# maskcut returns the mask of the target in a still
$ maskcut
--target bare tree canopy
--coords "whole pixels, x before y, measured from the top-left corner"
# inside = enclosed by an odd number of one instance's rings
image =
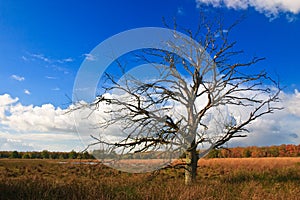
[[[168,51],[160,49],[150,48],[135,51],[129,56],[125,57],[136,63],[143,64],[144,76],[137,75],[129,72],[126,68],[128,60],[117,59],[115,63],[119,72],[105,73],[105,83],[102,91],[93,102],[77,102],[71,111],[86,109],[90,110],[90,114],[95,113],[102,115],[97,124],[100,131],[97,135],[91,135],[94,141],[89,147],[96,146],[100,149],[98,157],[114,152],[115,158],[127,158],[132,154],[148,155],[148,159],[162,158],[175,159],[184,152],[186,156],[184,162],[186,173],[186,183],[189,184],[195,180],[198,159],[204,156],[212,149],[221,147],[233,138],[243,137],[247,136],[249,124],[256,119],[280,109],[278,105],[280,89],[279,84],[268,76],[266,72],[248,69],[264,58],[254,58],[246,62],[239,61],[243,52],[235,50],[235,42],[230,42],[228,36],[235,24],[225,29],[222,23],[203,20],[195,32],[184,30],[187,36],[183,37],[177,29],[176,24],[173,30],[173,39],[164,42],[172,51]],[[110,138],[108,129],[121,131]],[[154,167],[158,168],[166,164],[165,160]],[[207,150],[198,152],[199,148]],[[149,73],[155,74],[152,78]]]

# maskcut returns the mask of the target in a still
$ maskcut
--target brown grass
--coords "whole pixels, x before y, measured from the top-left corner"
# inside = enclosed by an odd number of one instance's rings
[[[191,199],[280,199],[299,199],[300,187],[300,158],[228,158],[226,159],[203,159],[199,161],[198,176],[197,182],[191,186],[184,186],[184,173],[182,169],[167,169],[163,170],[158,173],[134,174],[120,172],[116,170],[108,168],[102,165],[72,164],[73,160],[65,164],[59,164],[57,160],[16,160],[4,159],[0,160],[0,199],[115,199],[182,199],[186,200]]]

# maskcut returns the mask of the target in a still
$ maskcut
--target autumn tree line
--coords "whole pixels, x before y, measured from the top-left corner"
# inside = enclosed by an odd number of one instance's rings
[[[219,149],[215,149],[211,151],[205,158],[248,158],[271,157],[300,157],[300,144],[298,145],[287,144],[283,144],[279,146],[270,146],[260,147],[256,146],[244,147],[239,147]],[[47,150],[41,151],[24,152],[14,151],[0,151],[0,158],[9,158],[32,159],[94,159],[93,154],[99,152],[77,152],[73,150],[69,152],[51,152]],[[139,155],[138,157],[132,155],[126,159],[143,159],[143,156]],[[185,157],[183,155],[179,157]],[[98,151],[97,149],[93,151]]]
[[[225,149],[215,149],[210,152],[207,156],[207,158],[248,158],[269,157],[299,157],[300,155],[300,143],[299,145],[287,144],[289,145],[283,144],[279,146],[272,146],[260,147],[256,146],[244,147],[238,147]]]

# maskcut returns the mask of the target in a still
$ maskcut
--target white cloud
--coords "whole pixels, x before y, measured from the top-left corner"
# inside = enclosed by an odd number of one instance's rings
[[[285,107],[285,109],[262,117],[252,122],[247,128],[250,132],[246,138],[241,138],[230,141],[228,145],[235,146],[253,146],[258,145],[260,146],[265,145],[296,144],[300,143],[300,109],[294,109],[294,107],[300,108],[300,94],[297,90],[292,94],[282,93],[281,96],[282,102],[277,104],[278,107]],[[251,111],[249,107],[228,106],[223,108],[216,114],[216,111],[211,111],[202,119],[207,121],[203,122],[210,127],[208,132],[209,136],[216,137],[220,137],[215,133],[221,133],[224,124],[220,124],[220,121],[223,121],[239,123],[247,119]],[[103,136],[110,140],[119,132],[115,127],[109,127],[101,132]],[[175,112],[170,113],[170,115],[176,118],[176,116],[185,115],[185,109],[179,105],[175,105]],[[121,101],[125,99],[130,100],[128,97],[118,95],[116,98]],[[108,105],[100,105],[99,108],[103,112]],[[248,97],[253,96],[255,92],[250,93],[248,92],[243,94]],[[206,105],[201,99],[198,105]],[[268,98],[265,96],[260,94],[259,98]],[[99,114],[105,119],[109,119],[99,112]],[[99,132],[95,135],[98,136]]]
[[[22,56],[21,59],[25,61],[28,61],[28,58],[24,56]]]
[[[207,5],[211,5],[215,7],[225,7],[238,10],[239,9],[246,9],[250,7],[254,8],[256,10],[261,13],[263,13],[267,16],[272,18],[276,17],[281,13],[298,14],[300,11],[300,1],[296,0],[196,0],[197,6],[201,6],[203,4]],[[287,15],[290,19],[291,19],[291,15]]]
[[[291,15],[287,14],[286,17],[287,21],[290,22],[290,23],[295,21],[298,20],[298,17],[294,15]]]
[[[63,72],[65,74],[69,74],[69,72],[66,68],[58,66],[54,64],[50,66],[52,68],[56,71]],[[51,77],[50,80],[52,78],[53,79],[55,78]],[[49,77],[48,78],[49,80]]]
[[[2,94],[4,95],[0,95],[0,122],[1,124],[1,120],[6,120],[6,111],[17,102],[20,100],[17,98],[13,98],[8,94]]]
[[[280,97],[283,101],[275,105],[279,107],[284,107],[284,109],[262,117],[254,121],[246,127],[250,132],[246,138],[241,138],[230,141],[228,145],[235,146],[251,146],[260,145],[258,146],[267,145],[294,144],[300,144],[300,93],[296,89],[293,94],[289,94],[282,92]],[[215,111],[209,111],[203,120],[207,120],[203,122],[210,127],[207,133],[214,137],[220,137],[216,133],[221,133],[222,124],[220,124],[220,121],[232,121],[239,123],[247,119],[250,112],[251,112],[250,107],[227,106],[221,109],[219,112]],[[176,112],[170,114],[174,117],[186,114],[184,110],[181,106],[176,105]],[[246,96],[252,96],[255,94],[247,92],[243,94]],[[198,105],[206,105],[201,99]],[[263,95],[256,97],[263,98],[268,98]],[[101,105],[100,108],[105,107]]]
[[[64,59],[60,59],[56,60],[56,62],[61,63],[69,63],[74,61],[74,59],[72,58],[66,58]]]
[[[45,76],[46,79],[54,79],[52,80],[59,79],[57,77],[49,76]]]
[[[11,77],[13,79],[19,81],[24,81],[25,79],[26,78],[18,75],[13,74]]]
[[[11,151],[15,150],[22,151],[31,151],[35,150],[33,146],[29,144],[25,143],[18,139],[18,140],[7,138],[3,137],[3,133],[2,135],[0,131],[0,151]]]
[[[79,150],[83,150],[84,148],[78,136],[74,123],[74,118],[72,114],[65,114],[68,109],[62,109],[58,107],[55,107],[51,104],[46,104],[39,106],[35,106],[31,105],[27,106],[21,104],[18,98],[13,98],[8,94],[0,95],[0,150],[10,150],[14,149],[21,150],[42,150],[44,149],[60,151],[69,151],[73,149]],[[89,124],[79,123],[80,129],[82,131],[90,132]]]
[[[6,132],[0,132],[0,151],[10,151],[14,150],[23,151],[39,151],[43,150],[58,151],[69,151],[73,150],[80,151],[84,149],[84,148],[80,141],[76,135],[66,134],[61,134],[55,133],[51,134],[39,133],[35,133],[19,134],[21,133],[10,134]]]
[[[65,114],[66,110],[64,110],[58,107],[56,108],[51,104],[44,104],[41,106],[32,106],[34,105],[25,106],[18,102],[19,99],[10,97],[7,93],[3,95],[0,95],[0,125],[4,125],[10,130],[17,132],[44,132],[44,133],[57,131],[69,133],[74,131],[74,120],[71,115]]]
[[[30,131],[37,132],[47,132],[51,131],[70,132],[74,131],[73,122],[70,116],[64,115],[65,111],[59,108],[55,108],[52,104],[45,104],[41,106],[32,106],[34,105],[24,106],[18,102],[7,110],[9,112],[9,116],[6,116],[6,120],[3,124],[7,126],[11,129],[18,132],[26,132]]]
[[[45,62],[50,63],[51,62],[49,58],[46,57],[42,54],[30,54],[31,57],[36,58]]]
[[[70,58],[56,59],[50,58],[42,54],[29,54],[29,55],[32,59],[33,60],[37,59],[43,61],[47,63],[58,63],[60,64],[73,62],[74,60],[73,58],[69,57]],[[28,59],[27,57],[23,56],[22,55],[22,59],[25,61],[29,60]]]
[[[247,138],[239,139],[230,142],[230,144],[235,145],[252,146],[256,145],[265,146],[270,145],[291,144],[299,144],[300,142],[300,94],[296,89],[293,94],[289,94],[282,92],[280,96],[281,100],[280,104],[284,109],[282,110],[258,119],[252,123],[249,127],[250,133]]]
[[[54,91],[59,91],[61,89],[57,87],[50,90]]]
[[[40,150],[46,149],[59,151],[76,149],[81,150],[84,148],[77,134],[78,133],[87,146],[88,141],[92,142],[90,135],[98,135],[99,130],[94,127],[96,123],[107,118],[103,111],[107,106],[102,104],[96,112],[88,118],[91,110],[84,110],[78,111],[75,117],[81,117],[74,120],[74,113],[66,114],[67,109],[62,109],[51,104],[46,104],[39,106],[35,106],[31,105],[27,106],[21,104],[18,98],[14,98],[7,94],[2,94],[0,98],[0,149],[4,150],[6,148],[10,149],[31,150],[32,148]],[[241,138],[234,140],[229,143],[231,145],[251,146],[256,145],[269,145],[287,143],[300,143],[300,94],[296,89],[293,94],[281,93],[282,105],[286,108],[271,115],[266,116],[255,121],[249,126],[250,133],[247,138]],[[228,108],[227,112],[232,114],[235,118],[238,122],[242,115],[243,109],[236,110]],[[111,136],[119,137],[116,135],[121,133],[117,127],[111,127],[105,131],[113,133]],[[179,107],[177,111],[182,113]],[[76,126],[73,122],[76,121]]]
[[[178,7],[177,10],[177,14],[180,15],[184,15],[185,14],[184,11],[183,7]]]
[[[84,57],[85,55],[85,59],[89,61],[95,61],[96,59],[96,57],[94,55],[90,54],[83,54]]]
[[[63,59],[63,61],[68,62],[73,62],[75,60],[72,58],[65,58],[67,59]]]
[[[300,94],[298,90],[295,90],[294,94],[290,95],[282,94],[282,98],[285,100],[285,104],[287,112],[298,117],[300,117]]]
[[[24,89],[24,93],[28,95],[32,94],[31,93],[28,89]]]
[[[94,134],[99,130],[93,129],[98,119],[94,118],[90,118],[89,120],[81,120],[89,115],[90,110],[80,111],[79,117],[80,117],[75,126],[73,113],[67,114],[68,108],[64,109],[57,107],[55,107],[51,104],[44,104],[40,106],[35,106],[31,105],[27,106],[21,104],[18,98],[13,98],[8,94],[4,94],[0,96],[0,139],[5,140],[6,146],[10,148],[14,148],[19,145],[19,149],[23,149],[27,146],[24,144],[32,144],[34,148],[40,150],[44,149],[60,151],[63,150],[73,150],[71,149],[82,150],[85,148],[80,140],[77,131],[79,131],[81,137],[86,137],[90,140],[90,134]],[[0,144],[0,149],[3,149],[5,146]],[[28,148],[31,149],[31,147],[27,145]]]

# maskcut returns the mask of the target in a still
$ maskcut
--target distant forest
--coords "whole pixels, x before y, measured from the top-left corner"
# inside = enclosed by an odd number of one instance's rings
[[[245,147],[237,147],[225,149],[216,149],[211,151],[205,158],[246,158],[269,157],[300,157],[300,145],[294,145],[290,144],[286,145],[284,144],[279,146],[273,146],[259,147],[255,146]],[[74,151],[68,152],[52,152],[45,150],[41,151],[26,152],[10,151],[0,151],[0,158],[11,158],[34,159],[96,159],[92,156],[93,152],[78,152]],[[132,153],[129,159],[143,159],[143,157],[140,153],[137,157]],[[184,158],[184,155],[182,155],[181,158]],[[99,151],[98,149],[94,151]],[[145,152],[145,157],[147,154]]]
[[[272,157],[300,157],[300,144],[298,145],[287,144],[283,144],[279,146],[273,146],[259,147],[255,146],[245,147],[238,147],[226,149],[216,149],[211,151],[207,156],[209,158],[245,158]]]
[[[0,151],[0,158],[13,158],[32,159],[94,159],[94,158],[90,153],[86,152],[78,152],[74,151],[68,152],[51,152],[47,150],[43,150],[43,151],[22,152],[14,151]]]

